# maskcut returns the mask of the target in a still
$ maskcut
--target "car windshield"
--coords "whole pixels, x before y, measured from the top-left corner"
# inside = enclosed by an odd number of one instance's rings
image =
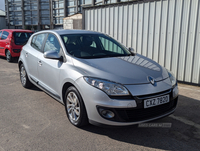
[[[123,56],[127,56],[132,54],[127,50],[128,49],[115,40],[108,36],[103,34],[67,34],[65,35],[61,35],[62,39],[69,54],[76,57],[81,58],[91,59],[96,58],[114,57]]]
[[[32,35],[32,33],[22,32],[15,32],[13,33],[14,37],[14,41],[16,45],[22,45],[26,44],[26,43],[31,35]]]

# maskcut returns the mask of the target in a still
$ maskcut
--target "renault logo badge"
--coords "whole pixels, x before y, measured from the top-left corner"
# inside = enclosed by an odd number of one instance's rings
[[[156,81],[154,80],[155,79],[150,76],[148,76],[148,80],[152,85],[156,86]]]

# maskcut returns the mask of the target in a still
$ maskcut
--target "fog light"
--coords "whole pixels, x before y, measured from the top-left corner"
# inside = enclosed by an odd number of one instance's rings
[[[103,110],[100,112],[103,117],[108,118],[113,118],[114,117],[114,113],[112,111],[108,110]]]

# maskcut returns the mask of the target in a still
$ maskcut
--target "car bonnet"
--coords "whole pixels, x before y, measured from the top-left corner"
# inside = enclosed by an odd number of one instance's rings
[[[150,83],[149,78],[150,77],[154,79],[156,81],[161,81],[167,78],[168,78],[168,74],[165,68],[159,65],[159,64],[152,60],[148,58],[138,54],[134,55],[136,56],[115,57],[105,58],[87,59],[73,58],[73,62],[75,66],[76,67],[80,69],[80,71],[84,71],[84,76],[87,76],[99,78],[108,80],[123,84],[141,84]]]

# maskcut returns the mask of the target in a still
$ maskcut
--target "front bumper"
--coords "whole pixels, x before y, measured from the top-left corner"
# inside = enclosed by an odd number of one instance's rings
[[[146,89],[145,90],[152,92],[151,93],[145,92],[143,88],[150,87],[150,84],[136,85],[132,85],[132,90],[135,89],[138,95],[133,95],[133,92],[130,93],[132,94],[131,98],[111,98],[106,94],[102,91],[91,86],[84,81],[82,77],[75,82],[81,94],[84,101],[88,116],[89,120],[91,124],[99,125],[122,126],[126,126],[146,122],[157,119],[167,116],[171,114],[175,111],[176,105],[177,105],[178,97],[174,95],[174,90],[167,79],[163,81],[159,82],[157,86],[162,86],[162,91],[155,91],[160,88],[152,86],[150,90]],[[144,109],[144,99],[153,98],[159,96],[165,95],[169,94],[170,98],[170,102],[168,103],[149,108]],[[108,109],[114,113],[115,117],[111,119],[107,119],[101,116],[99,112],[98,108]],[[138,87],[140,88],[141,94],[139,94]]]

